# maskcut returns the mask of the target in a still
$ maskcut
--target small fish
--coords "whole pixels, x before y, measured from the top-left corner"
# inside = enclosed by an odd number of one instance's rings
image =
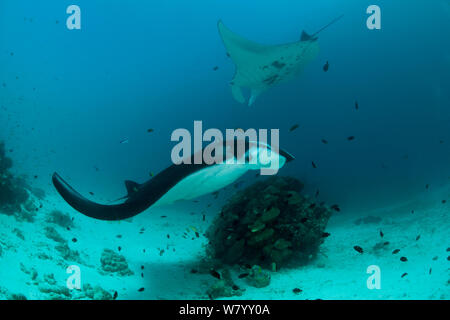
[[[416,238],[416,242],[417,241],[419,240],[421,236],[419,234]]]
[[[429,189],[429,184],[426,184],[425,187],[427,189]]]
[[[432,268],[429,269],[429,274],[431,275],[432,272]]]
[[[195,232],[196,237],[199,238],[200,237],[198,232]]]
[[[402,257],[401,256],[400,261],[405,262],[409,260],[405,257]]]
[[[327,72],[329,68],[329,63],[327,60],[326,63],[323,67],[324,72]]]
[[[120,252],[122,248],[119,246],[118,249],[119,253]]]
[[[190,273],[194,274],[198,273],[198,270],[194,269],[192,269],[191,268]]]
[[[204,213],[202,216],[202,221],[205,221],[206,217]]]
[[[153,172],[149,172],[149,176],[152,177],[154,176],[154,173]]]
[[[396,249],[392,251],[392,254],[396,254],[401,251],[400,250],[400,249]]]
[[[402,278],[406,276],[407,275],[409,274],[407,273],[403,273],[401,277]]]
[[[340,207],[336,204],[335,204],[331,206],[331,209],[336,210],[334,211],[340,212]]]
[[[94,196],[94,193],[93,192],[89,192],[90,195],[93,196]]]
[[[292,126],[291,127],[289,130],[291,132],[297,129],[298,127],[299,129],[299,124],[296,124]]]
[[[129,143],[129,139],[127,138],[126,138],[122,140],[121,139],[120,144],[125,144]]]
[[[384,235],[384,234],[380,229],[379,235],[380,233],[380,237],[383,237]]]
[[[117,299],[118,295],[118,293],[116,290],[113,295],[113,300]]]
[[[321,142],[324,144],[328,144],[328,141],[324,139],[321,139]]]
[[[348,139],[346,140],[351,141],[355,139],[355,137],[354,136],[350,136],[346,138]]]
[[[357,101],[355,101],[355,109],[358,110],[359,109],[359,105]]]
[[[319,195],[319,189],[318,189],[315,194],[316,199]]]
[[[149,128],[148,130],[147,128],[147,133],[151,133],[155,130],[153,128]]]
[[[301,223],[304,223],[309,219],[305,217],[306,218],[302,218],[301,221]]]
[[[239,279],[245,278],[250,275],[248,274],[250,273],[243,273],[238,276]]]
[[[210,273],[210,275],[220,280],[221,279],[221,275],[216,271],[213,269],[211,269],[209,273]]]
[[[329,237],[331,234],[327,232],[323,232],[322,235],[323,238]]]
[[[216,66],[212,69],[215,71],[216,71],[220,68],[217,66]]]
[[[353,249],[362,254],[363,252],[363,248],[360,248],[362,247],[355,245],[357,246],[352,247],[355,248]]]
[[[312,166],[315,170],[317,168],[316,163],[315,165],[314,161],[312,161]]]
[[[138,292],[142,292],[146,289],[143,287],[142,287],[138,289]]]
[[[315,208],[316,206],[315,202],[314,204],[313,202],[311,205],[310,204],[308,208],[311,209]]]
[[[302,290],[298,288],[294,288],[293,291],[293,293],[298,294],[302,292]]]
[[[442,200],[442,204],[445,204],[446,202],[446,200]]]
[[[77,238],[73,238],[72,241],[72,242],[76,243],[77,242]]]

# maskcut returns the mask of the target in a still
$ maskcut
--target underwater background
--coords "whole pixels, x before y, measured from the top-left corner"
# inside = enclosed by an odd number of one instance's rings
[[[280,170],[279,175],[295,177],[305,184],[304,193],[313,196],[320,189],[320,200],[341,209],[333,212],[326,230],[331,234],[321,246],[322,253],[308,265],[272,272],[270,285],[260,289],[238,282],[244,293],[232,298],[261,299],[449,299],[450,121],[450,6],[449,0],[419,1],[287,1],[103,1],[0,1],[0,136],[6,156],[14,162],[9,172],[20,178],[38,210],[29,219],[11,211],[0,216],[0,298],[57,299],[208,299],[207,290],[215,279],[208,273],[192,273],[203,257],[208,241],[203,235],[224,204],[241,186],[228,188],[217,196],[203,196],[198,202],[188,201],[146,211],[131,221],[113,222],[96,221],[81,215],[65,203],[52,186],[51,176],[56,170],[82,194],[102,204],[125,195],[124,180],[145,181],[171,164],[171,133],[179,127],[193,131],[194,120],[201,120],[205,128],[280,128],[280,145],[297,158]],[[343,13],[345,17],[319,34],[320,53],[298,78],[265,92],[251,107],[235,102],[228,87],[235,67],[226,52],[216,26],[219,19],[235,32],[258,43],[275,44],[298,41],[302,30],[313,33]],[[81,265],[83,290],[66,289],[67,266]],[[81,30],[66,29],[66,8],[73,3],[81,7]],[[382,30],[368,30],[366,8],[374,3],[381,8]],[[370,264],[381,267],[381,289],[368,289],[366,282]],[[114,273],[102,268],[105,249],[112,251],[110,259],[129,266]],[[241,179],[243,187],[253,184],[254,178],[252,173]],[[182,237],[193,225],[201,237]],[[394,250],[398,248],[407,261],[400,261]],[[324,73],[323,66],[328,60],[330,69]],[[363,255],[353,246],[364,247]],[[387,248],[377,246],[382,239]]]

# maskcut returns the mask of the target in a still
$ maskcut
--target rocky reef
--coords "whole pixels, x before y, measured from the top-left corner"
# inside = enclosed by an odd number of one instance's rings
[[[257,265],[274,271],[290,262],[295,257],[296,261],[305,263],[316,255],[320,246],[327,235],[324,231],[331,214],[331,209],[300,193],[304,185],[297,179],[290,177],[279,177],[275,176],[257,183],[234,195],[222,209],[221,213],[216,217],[206,234],[209,240],[208,252],[210,256],[220,264],[232,265],[237,264],[251,266]],[[252,270],[257,275],[263,273]]]
[[[38,209],[30,198],[30,195],[27,189],[26,183],[20,178],[14,177],[10,170],[13,165],[13,160],[7,156],[4,142],[0,142],[0,212],[6,214],[16,216],[17,219],[23,221],[32,221],[35,214]]]

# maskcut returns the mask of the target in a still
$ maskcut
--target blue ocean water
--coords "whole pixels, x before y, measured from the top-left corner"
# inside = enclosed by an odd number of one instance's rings
[[[204,128],[253,128],[280,129],[280,146],[294,155],[296,159],[281,170],[280,174],[296,177],[305,183],[307,192],[313,195],[319,188],[321,198],[329,204],[338,203],[344,216],[352,221],[372,210],[396,206],[418,199],[441,205],[442,200],[450,201],[447,189],[450,182],[450,6],[447,0],[421,1],[293,1],[284,0],[218,1],[75,1],[19,1],[1,0],[0,5],[0,135],[14,163],[12,170],[16,175],[25,175],[32,185],[45,190],[51,199],[60,199],[51,183],[51,176],[56,170],[83,195],[92,192],[100,203],[125,195],[123,180],[145,181],[171,164],[171,151],[175,143],[170,140],[171,133],[178,128],[193,130],[194,120],[202,121]],[[229,85],[235,68],[225,49],[217,29],[217,21],[221,19],[231,30],[258,43],[277,44],[299,41],[302,29],[312,34],[343,13],[343,18],[319,34],[320,53],[296,79],[264,92],[251,107],[234,101]],[[68,30],[66,7],[76,3],[81,9],[81,30]],[[368,6],[373,4],[381,8],[381,30],[369,30],[366,25]],[[73,209],[61,201],[59,209],[79,218]],[[322,69],[327,60],[330,66],[326,73]],[[294,131],[288,130],[295,124],[300,126]]]

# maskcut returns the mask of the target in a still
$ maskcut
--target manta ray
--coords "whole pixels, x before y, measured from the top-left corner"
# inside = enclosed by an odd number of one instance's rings
[[[311,35],[309,35],[303,30],[299,41],[291,43],[276,45],[264,45],[246,39],[228,29],[220,19],[218,23],[218,30],[227,51],[227,55],[231,58],[235,65],[236,69],[234,77],[230,83],[232,94],[235,100],[241,103],[246,103],[246,99],[243,94],[242,89],[247,88],[251,90],[251,95],[247,105],[251,106],[259,95],[275,85],[289,80],[300,74],[308,63],[312,61],[318,54],[319,50],[317,39],[317,35],[332,24],[342,18],[342,15]]]
[[[283,167],[285,163],[295,159],[292,155],[280,148],[278,152],[266,144],[246,141],[244,151],[241,157],[236,156],[239,148],[232,148],[235,152],[231,152],[232,156],[225,159],[221,162],[209,164],[203,160],[198,164],[194,164],[195,154],[191,155],[190,162],[184,161],[180,164],[173,164],[162,171],[143,184],[128,180],[124,182],[128,194],[120,199],[127,199],[122,204],[101,204],[91,201],[84,197],[74,189],[56,172],[52,176],[53,185],[61,196],[72,208],[89,217],[102,220],[122,220],[135,216],[150,207],[173,203],[180,200],[190,200],[205,194],[212,193],[225,187],[235,181],[249,170],[257,170],[263,168],[272,167],[275,158],[277,169]],[[231,145],[227,142],[224,146],[224,154],[230,150]],[[253,157],[257,157],[258,161],[252,162],[248,160]],[[263,148],[267,152],[261,153]]]

